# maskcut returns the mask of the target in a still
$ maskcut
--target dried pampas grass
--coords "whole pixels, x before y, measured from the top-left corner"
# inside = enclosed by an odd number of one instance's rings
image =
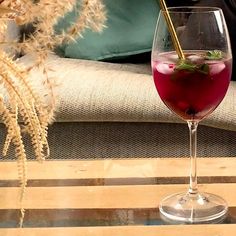
[[[89,28],[95,31],[101,31],[104,26],[106,18],[105,9],[102,0],[5,0],[0,1],[0,42],[15,50],[21,54],[33,53],[37,55],[37,60],[34,65],[28,68],[23,67],[18,64],[15,56],[10,55],[5,51],[4,47],[0,48],[0,84],[4,93],[0,93],[0,113],[2,121],[6,125],[7,133],[5,143],[3,150],[3,156],[6,156],[9,146],[13,144],[15,148],[15,155],[17,160],[20,185],[21,189],[20,195],[21,203],[24,196],[27,183],[27,157],[22,137],[22,133],[27,133],[31,137],[31,142],[35,152],[36,160],[43,161],[49,154],[49,148],[47,140],[47,135],[48,125],[53,122],[55,109],[56,97],[54,90],[55,85],[47,75],[48,69],[44,63],[49,53],[57,46],[63,43],[68,43],[83,35],[84,29]],[[29,73],[33,67],[42,67],[45,75],[45,79],[44,84],[46,93],[50,100],[50,104],[45,104],[42,97],[36,91],[29,80]],[[7,35],[7,27],[10,19],[20,26],[32,24],[34,30],[27,36],[22,39],[9,42]],[[54,28],[60,18],[74,9],[78,9],[78,18],[70,27],[60,34],[55,33]],[[23,224],[24,212],[23,204],[21,210],[21,214],[20,227]],[[79,1],[80,6],[76,7]],[[19,116],[21,120],[19,123]]]

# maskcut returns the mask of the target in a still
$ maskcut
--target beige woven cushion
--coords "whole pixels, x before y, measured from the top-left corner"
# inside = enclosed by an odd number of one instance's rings
[[[181,123],[183,122],[169,111],[160,99],[156,91],[152,78],[150,65],[116,64],[91,61],[60,58],[54,55],[50,55],[46,64],[50,69],[49,77],[56,78],[56,82],[60,85],[57,89],[58,99],[56,119],[57,122],[89,122],[93,121],[98,122],[109,121],[116,122],[162,122]],[[236,130],[236,115],[235,111],[236,99],[235,95],[236,89],[236,82],[231,82],[229,90],[224,100],[213,114],[200,123],[210,126],[232,130]],[[30,78],[37,83],[37,88],[40,88],[40,84],[43,76],[39,69],[35,69]],[[22,62],[26,64],[33,62],[35,57],[30,56],[22,57]]]

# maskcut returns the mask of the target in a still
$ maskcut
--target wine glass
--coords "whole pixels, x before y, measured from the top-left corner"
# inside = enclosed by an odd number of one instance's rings
[[[214,194],[198,192],[197,183],[197,164],[196,166],[197,129],[199,122],[213,112],[223,99],[227,91],[231,77],[232,65],[232,56],[229,36],[222,10],[214,7],[170,7],[167,11],[161,10],[158,19],[153,43],[152,54],[152,67],[154,82],[159,95],[162,100],[171,111],[187,122],[190,134],[190,184],[187,192],[174,194],[163,199],[159,206],[161,215],[172,221],[187,223],[207,223],[218,220],[227,215],[228,206],[224,199]],[[178,41],[176,42],[171,34],[170,27],[166,18],[167,13],[173,25],[174,32]],[[176,46],[179,42],[183,55],[181,59]]]

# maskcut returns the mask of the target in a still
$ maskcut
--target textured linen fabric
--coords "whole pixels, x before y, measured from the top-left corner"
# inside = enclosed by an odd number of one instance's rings
[[[151,69],[149,64],[117,64],[91,61],[60,58],[54,55],[50,55],[47,62],[47,66],[53,71],[48,75],[55,78],[60,87],[57,88],[58,98],[56,117],[56,122],[154,122],[177,123],[183,123],[183,121],[169,111],[160,99],[155,89],[151,73]],[[231,81],[229,89],[223,101],[219,106],[208,118],[203,120],[200,124],[223,129],[236,131],[236,114],[235,110],[236,98],[236,82]],[[40,81],[43,77],[42,73],[38,70],[33,70],[31,80],[37,82],[37,87],[40,88]],[[30,55],[21,59],[26,65],[34,60]]]
[[[188,129],[186,124],[151,123],[123,122],[57,122],[49,127],[48,139],[51,153],[49,159],[106,159],[129,158],[144,158],[167,157],[189,157],[189,144]],[[198,147],[197,149],[198,157],[236,157],[236,132],[213,128],[200,125],[198,129]],[[31,144],[27,138],[25,144],[27,151],[27,155],[31,160],[35,159]],[[5,160],[14,159],[14,151],[11,144],[9,154],[0,160]],[[1,123],[0,127],[1,131],[0,136],[0,146],[2,147],[3,138],[5,134],[3,125]]]

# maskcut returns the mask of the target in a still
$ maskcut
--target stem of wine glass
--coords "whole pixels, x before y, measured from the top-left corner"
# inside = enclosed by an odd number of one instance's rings
[[[190,180],[189,193],[191,194],[195,194],[198,192],[197,181],[197,159],[196,155],[197,147],[197,133],[198,121],[187,121],[188,125],[190,134]]]

